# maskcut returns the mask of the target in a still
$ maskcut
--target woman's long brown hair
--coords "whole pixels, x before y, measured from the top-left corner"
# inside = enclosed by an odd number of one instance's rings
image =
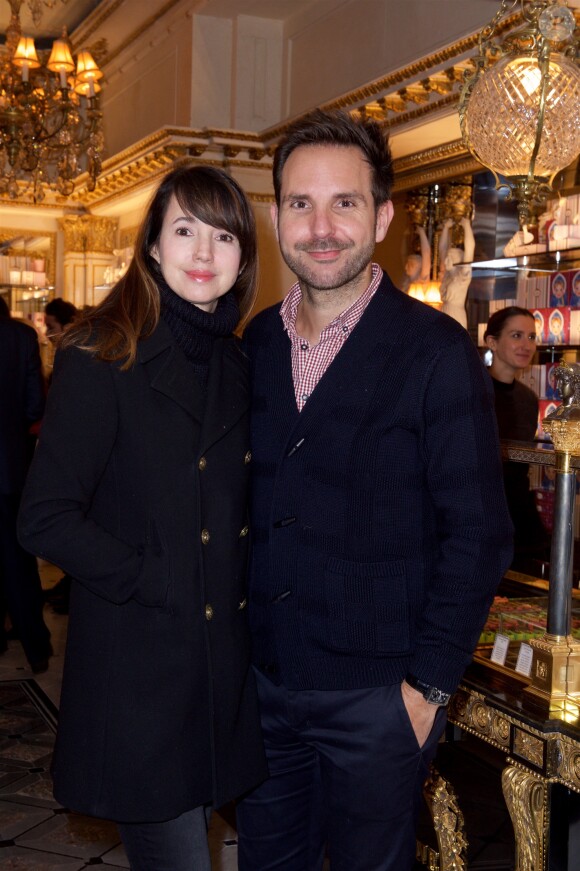
[[[232,289],[238,301],[241,319],[247,316],[254,302],[257,282],[257,247],[255,221],[249,202],[238,183],[222,169],[200,165],[180,164],[165,176],[150,203],[137,237],[134,256],[125,275],[118,281],[103,301],[86,313],[63,334],[60,343],[61,347],[77,346],[91,352],[100,359],[110,361],[123,360],[122,369],[130,368],[135,363],[138,339],[149,337],[158,324],[160,313],[160,301],[157,281],[162,277],[159,265],[151,255],[151,249],[159,239],[166,212],[173,195],[185,212],[212,226],[229,231],[237,237],[241,251],[240,273]]]

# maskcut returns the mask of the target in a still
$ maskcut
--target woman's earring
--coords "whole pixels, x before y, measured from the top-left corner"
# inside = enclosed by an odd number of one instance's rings
[[[492,364],[493,360],[493,351],[489,348],[484,352],[483,359],[484,365],[489,368]]]

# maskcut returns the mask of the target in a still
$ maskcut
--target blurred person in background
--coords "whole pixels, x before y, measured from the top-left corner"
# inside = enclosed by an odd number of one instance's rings
[[[11,318],[7,303],[0,296],[0,653],[7,650],[6,616],[10,618],[13,635],[19,638],[32,671],[37,674],[46,671],[51,653],[50,634],[44,622],[41,586],[36,559],[19,546],[16,529],[17,512],[30,460],[30,426],[42,417],[44,406],[44,391],[37,333],[33,327]]]

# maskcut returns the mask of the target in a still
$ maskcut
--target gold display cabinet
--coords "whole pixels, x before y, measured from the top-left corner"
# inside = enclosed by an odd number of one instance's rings
[[[501,769],[501,789],[515,835],[515,871],[580,871],[580,592],[573,588],[573,529],[576,477],[580,467],[579,439],[552,433],[555,446],[514,443],[502,446],[503,459],[556,467],[556,494],[551,556],[544,579],[509,571],[503,581],[516,597],[495,608],[474,659],[449,705],[449,723],[456,739],[468,739],[485,754],[495,747],[494,757]],[[428,868],[443,871],[469,871],[466,858],[469,833],[464,827],[461,809],[451,785],[435,772],[427,785],[426,799],[432,813],[439,850],[418,847],[418,857]],[[492,661],[493,633],[499,631],[510,639],[510,652],[504,663]],[[557,428],[566,431],[566,418],[572,419],[574,431],[580,426],[580,410],[565,414],[572,401],[560,406]],[[528,645],[527,669],[516,670],[521,645]]]

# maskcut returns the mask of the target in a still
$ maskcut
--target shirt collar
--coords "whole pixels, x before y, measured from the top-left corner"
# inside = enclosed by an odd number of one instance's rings
[[[381,281],[383,276],[383,271],[378,264],[372,262],[372,275],[370,284],[360,297],[355,300],[348,308],[334,318],[323,331],[323,335],[338,328],[345,333],[350,332],[357,323]],[[284,299],[280,309],[280,313],[285,329],[290,337],[296,337],[296,320],[298,308],[302,298],[302,292],[298,281],[291,288]]]

